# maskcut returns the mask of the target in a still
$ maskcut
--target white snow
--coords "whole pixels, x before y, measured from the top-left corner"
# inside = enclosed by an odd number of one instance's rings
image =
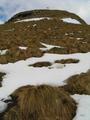
[[[5,72],[6,74],[3,79],[2,83],[2,87],[0,89],[0,97],[1,99],[6,97],[8,96],[14,91],[18,88],[25,85],[37,85],[46,84],[54,86],[65,85],[65,80],[73,75],[82,73],[83,72],[87,72],[90,67],[90,52],[86,53],[82,53],[72,54],[63,55],[53,54],[43,54],[45,55],[39,58],[34,58],[36,57],[30,58],[28,59],[24,61],[24,60],[19,61],[15,63],[9,63],[4,65],[0,64],[0,72]],[[70,58],[75,59],[79,59],[80,61],[79,63],[75,64],[65,64],[65,68],[64,66],[63,69],[59,69],[55,68],[54,69],[50,69],[47,67],[39,68],[35,68],[31,66],[32,67],[28,66],[37,62],[44,61],[48,61],[53,63],[55,60],[68,59]]]
[[[6,50],[0,50],[0,55],[5,55],[8,50],[9,49],[4,49]]]
[[[65,22],[70,23],[77,24],[81,24],[78,20],[70,18],[63,18],[62,20]]]
[[[66,33],[65,32],[65,36],[68,36],[70,34]]]
[[[83,40],[85,38],[75,38],[78,40]]]
[[[37,25],[38,24],[33,24],[33,27],[36,27]]]
[[[51,69],[55,68],[60,69],[64,68],[66,66],[64,64],[56,63],[53,64],[47,68]]]
[[[40,42],[44,47],[45,48],[40,48],[40,50],[45,51],[49,50],[56,47],[57,48],[64,48],[60,46],[51,45],[44,43]]]
[[[0,100],[4,102],[7,101],[7,100],[10,101],[12,100],[11,96],[6,96],[8,97],[2,99]]]
[[[72,120],[90,120],[90,95],[80,95],[76,94],[71,97],[74,98],[78,104],[77,107],[78,107],[77,110],[75,118]]]
[[[4,112],[7,108],[8,104],[2,101],[0,101],[0,113]]]
[[[26,50],[28,48],[24,46],[19,46],[19,49],[24,50]]]
[[[52,18],[48,17],[41,17],[39,18],[32,18],[20,20],[16,21],[15,23],[21,22],[25,22],[34,21],[38,21],[46,19],[49,20]]]
[[[7,96],[7,97],[0,100],[0,113],[4,112],[7,108],[9,103],[13,102],[12,101],[12,100],[11,96]]]

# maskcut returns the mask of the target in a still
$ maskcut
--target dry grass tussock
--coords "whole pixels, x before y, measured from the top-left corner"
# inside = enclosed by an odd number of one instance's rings
[[[47,67],[52,65],[50,62],[46,61],[42,62],[38,62],[30,65],[28,66],[39,67]]]
[[[80,61],[77,59],[63,59],[59,60],[56,60],[55,63],[67,64],[74,63],[78,63]]]
[[[65,87],[63,88],[71,94],[86,94],[90,95],[90,70],[86,73],[81,73],[80,75],[76,75],[71,77],[66,81],[67,83],[67,85],[63,86]]]
[[[0,62],[1,64],[5,64],[9,62],[15,62],[19,60],[27,59],[29,57],[41,57],[43,54],[43,52],[37,48],[33,49],[34,48],[29,48],[26,50],[21,50],[17,48],[11,48],[7,51],[6,55],[4,55],[0,56]]]
[[[74,117],[76,109],[76,104],[73,99],[69,96],[70,95],[61,88],[53,87],[52,87],[44,85],[40,85],[42,86],[33,87],[35,86],[27,86],[20,88],[13,93],[12,96],[16,101],[15,106],[14,106],[8,110],[7,111],[4,115],[3,118],[3,120],[72,120],[73,116]]]

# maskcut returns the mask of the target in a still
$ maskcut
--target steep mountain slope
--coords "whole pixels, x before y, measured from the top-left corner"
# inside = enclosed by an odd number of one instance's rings
[[[85,23],[85,21],[78,16],[72,13],[66,11],[52,10],[33,10],[19,13],[14,16],[4,24],[0,26],[0,114],[0,119],[5,120],[74,120],[88,120],[90,119],[89,115],[89,111],[83,113],[80,109],[90,105],[90,72],[90,26]],[[80,104],[87,100],[86,104]],[[84,96],[81,95],[84,94]]]

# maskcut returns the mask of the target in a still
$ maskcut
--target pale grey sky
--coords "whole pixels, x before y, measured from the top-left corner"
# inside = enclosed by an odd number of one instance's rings
[[[88,23],[90,24],[90,0],[0,0],[0,20],[1,22],[6,20],[8,19],[15,14],[21,11],[36,9],[44,9],[48,7],[51,9],[67,10],[71,12],[75,13],[81,17]]]

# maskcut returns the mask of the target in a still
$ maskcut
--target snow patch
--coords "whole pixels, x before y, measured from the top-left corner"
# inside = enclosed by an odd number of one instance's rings
[[[28,47],[20,46],[19,45],[19,49],[24,50],[28,49],[26,48]]]
[[[15,23],[21,22],[25,22],[34,21],[38,21],[46,19],[49,20],[52,18],[48,17],[41,17],[39,18],[33,18],[20,20],[16,21]]]
[[[56,68],[57,69],[61,69],[65,67],[65,65],[63,64],[57,63],[55,63],[48,67],[50,69]]]
[[[45,55],[39,58],[33,57],[28,59],[24,61],[24,60],[19,61],[15,63],[1,64],[0,65],[0,72],[2,72],[6,73],[6,74],[3,79],[2,83],[2,87],[0,87],[0,97],[1,99],[6,97],[8,96],[14,91],[20,87],[27,85],[38,85],[45,84],[55,86],[61,86],[66,84],[65,81],[65,80],[74,75],[79,74],[83,72],[87,72],[90,68],[90,52],[86,53],[82,53],[62,55],[56,54],[43,54]],[[65,68],[64,66],[63,69],[58,69],[54,67],[54,69],[49,69],[48,67],[38,68],[31,67],[28,65],[33,64],[37,62],[46,61],[48,61],[54,63],[54,61],[64,59],[68,59],[70,58],[75,59],[79,59],[80,61],[79,63],[75,64],[74,63],[70,64],[65,64]]]
[[[75,38],[78,40],[83,40],[83,38]]]
[[[78,20],[70,18],[64,18],[62,19],[63,21],[64,22],[76,24],[81,24]]]
[[[0,113],[4,112],[7,108],[8,107],[7,103],[6,103],[2,101],[0,101]]]
[[[78,106],[75,118],[72,120],[90,120],[90,95],[82,95],[74,94],[76,95],[72,95],[72,97],[75,101],[76,99],[77,104],[78,102],[77,108]]]
[[[0,50],[0,55],[5,55],[8,50],[9,49],[4,49],[6,50]]]
[[[33,24],[33,27],[36,27],[37,25],[38,24]]]
[[[47,51],[51,49],[56,47],[57,48],[64,48],[60,46],[51,45],[40,42],[41,44],[42,45],[46,48],[40,48],[40,50],[45,51]]]

